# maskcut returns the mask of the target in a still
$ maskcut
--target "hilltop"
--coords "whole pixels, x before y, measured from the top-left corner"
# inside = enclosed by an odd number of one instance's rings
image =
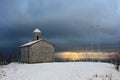
[[[120,80],[119,75],[120,77],[120,72],[119,72],[114,69],[114,65],[108,63],[94,62],[68,62],[64,63],[63,62],[59,63],[46,63],[30,64],[24,64],[12,63],[8,65],[6,65],[0,68],[0,80]]]

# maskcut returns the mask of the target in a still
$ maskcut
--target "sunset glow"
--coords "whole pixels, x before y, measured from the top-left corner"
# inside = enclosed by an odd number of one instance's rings
[[[111,53],[103,52],[62,52],[55,54],[55,56],[63,59],[75,61],[78,60],[92,59],[101,59],[99,60],[109,59],[109,56],[115,54],[115,52],[109,52]]]

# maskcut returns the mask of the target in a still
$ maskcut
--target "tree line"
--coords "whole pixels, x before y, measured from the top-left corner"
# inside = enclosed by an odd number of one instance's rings
[[[4,65],[9,64],[9,63],[18,61],[17,57],[15,52],[11,52],[7,60],[5,57],[1,52],[0,55],[0,65]]]
[[[14,51],[10,53],[9,58],[7,60],[2,53],[0,53],[0,65],[5,65],[5,64],[8,64],[12,62],[17,62],[18,60],[17,56],[16,56],[16,53]],[[120,52],[116,52],[115,54],[109,56],[110,59],[109,59],[109,62],[110,62],[115,65],[115,69],[119,71],[120,70]],[[55,58],[56,59],[56,58]],[[56,60],[55,61],[56,61]]]

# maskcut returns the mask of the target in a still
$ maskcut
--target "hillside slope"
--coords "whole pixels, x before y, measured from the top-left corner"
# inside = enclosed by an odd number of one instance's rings
[[[12,63],[8,65],[1,68],[0,69],[0,73],[1,75],[0,80],[120,80],[119,75],[120,77],[120,72],[118,72],[115,70],[113,65],[112,64],[104,63],[82,62],[67,62],[69,63],[65,62],[67,63],[48,63],[32,64],[24,64]]]

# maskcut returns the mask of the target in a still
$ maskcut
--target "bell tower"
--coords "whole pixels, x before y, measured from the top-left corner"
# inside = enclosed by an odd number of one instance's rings
[[[34,41],[37,40],[41,39],[41,32],[37,27],[33,32],[33,39]]]

